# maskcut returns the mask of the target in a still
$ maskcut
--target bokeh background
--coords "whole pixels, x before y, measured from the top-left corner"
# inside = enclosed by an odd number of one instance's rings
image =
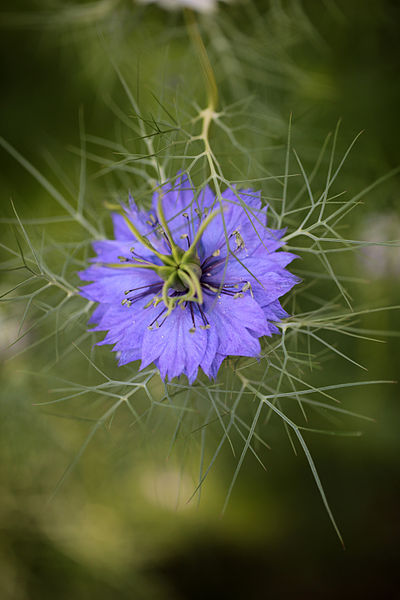
[[[22,310],[12,302],[0,305],[1,366],[0,569],[0,598],[7,600],[123,598],[172,600],[206,598],[398,598],[399,496],[399,405],[397,384],[352,389],[341,397],[347,408],[376,419],[348,425],[363,431],[362,437],[308,436],[308,442],[347,547],[344,552],[334,534],[303,455],[295,456],[279,420],[268,428],[267,473],[250,456],[246,458],[224,517],[219,516],[237,459],[226,449],[206,481],[200,502],[186,503],[194,484],[183,468],[195,440],[185,439],[179,452],[167,460],[169,439],[160,428],[139,434],[126,415],[119,415],[112,427],[101,427],[56,494],[57,482],[80,448],[91,424],[90,409],[76,402],[38,407],[60,385],[43,365],[54,362],[54,346],[48,342],[23,351],[43,334],[34,330],[11,349],[8,345],[17,335]],[[343,149],[360,130],[365,130],[341,174],[342,189],[361,190],[399,165],[399,39],[400,5],[395,0],[253,1],[221,5],[218,14],[200,24],[217,78],[222,104],[249,97],[266,121],[257,142],[269,147],[270,169],[282,174],[289,113],[293,113],[293,137],[307,164],[314,164],[325,135],[342,119],[340,145]],[[1,5],[1,81],[0,112],[2,135],[52,181],[64,172],[65,184],[79,177],[79,114],[83,112],[86,132],[116,143],[122,138],[119,110],[131,117],[112,61],[119,66],[140,94],[139,106],[147,119],[158,106],[152,97],[172,88],[201,105],[205,98],[182,14],[122,1],[70,2],[16,0]],[[382,248],[345,257],[351,271],[364,280],[350,290],[357,305],[375,307],[399,305],[400,254],[397,248]],[[368,378],[397,381],[399,372],[399,313],[394,310],[364,314],[360,326],[385,332],[383,344],[352,338],[341,341],[341,348],[368,369]],[[11,197],[24,220],[45,218],[41,226],[46,231],[45,217],[54,214],[53,201],[5,151],[1,153],[1,187],[2,239],[13,245]],[[394,176],[372,191],[347,221],[346,237],[380,241],[400,239],[398,177]],[[354,369],[337,357],[325,362],[317,378],[320,384],[354,377]],[[86,360],[75,353],[61,367],[71,380],[83,379],[89,368]],[[96,180],[99,153],[93,152],[94,204],[107,198],[120,182],[105,191]],[[62,223],[52,229],[52,237],[74,241],[74,227]],[[1,291],[10,289],[11,274],[2,272]]]

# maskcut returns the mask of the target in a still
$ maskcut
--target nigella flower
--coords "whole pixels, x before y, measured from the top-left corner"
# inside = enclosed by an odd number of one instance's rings
[[[82,280],[94,282],[80,289],[83,296],[99,304],[90,321],[98,325],[94,329],[109,331],[101,344],[113,344],[119,355],[119,366],[141,359],[141,369],[154,362],[163,377],[171,378],[184,374],[193,383],[200,367],[208,377],[215,378],[222,361],[228,356],[259,357],[261,350],[259,338],[280,332],[274,323],[289,316],[278,300],[297,283],[298,279],[284,268],[296,257],[291,253],[279,250],[284,231],[270,229],[266,226],[267,208],[262,208],[259,192],[226,189],[219,200],[208,186],[196,197],[186,176],[179,176],[173,186],[170,182],[154,194],[152,211],[146,212],[138,208],[131,196],[129,207],[124,209],[124,214],[113,214],[115,240],[96,241],[93,245],[97,255],[90,267],[80,274]]]
[[[391,279],[398,279],[400,275],[400,248],[398,244],[390,245],[390,240],[400,240],[400,219],[397,213],[393,211],[383,212],[369,214],[360,222],[360,238],[366,241],[367,245],[361,248],[360,258],[362,265],[369,277],[376,279],[384,278]]]

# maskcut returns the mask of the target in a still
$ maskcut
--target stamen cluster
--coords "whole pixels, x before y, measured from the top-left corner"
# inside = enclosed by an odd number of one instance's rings
[[[266,222],[266,207],[262,207],[259,194],[252,191],[227,190],[217,199],[208,186],[196,197],[186,176],[178,176],[174,186],[169,184],[153,197],[153,208],[149,213],[139,210],[132,199],[124,214],[113,214],[115,239],[93,243],[97,254],[94,264],[80,275],[83,280],[94,281],[80,290],[83,296],[100,303],[90,321],[98,324],[96,329],[109,331],[103,343],[113,343],[121,365],[140,359],[142,368],[155,361],[163,378],[186,374],[191,382],[196,378],[199,366],[210,377],[215,377],[223,359],[230,355],[258,356],[261,350],[259,338],[280,332],[274,323],[288,316],[281,306],[278,298],[291,289],[298,280],[284,268],[296,256],[279,250],[284,231],[269,229]]]

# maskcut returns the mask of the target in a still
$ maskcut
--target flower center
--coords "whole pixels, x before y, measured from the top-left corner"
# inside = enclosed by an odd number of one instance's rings
[[[140,256],[136,256],[132,249],[133,256],[131,260],[123,258],[123,264],[106,264],[106,266],[125,268],[133,267],[152,270],[157,273],[164,282],[161,292],[161,296],[156,295],[147,305],[156,305],[163,301],[167,310],[167,317],[175,307],[188,302],[203,303],[203,296],[201,280],[203,274],[197,250],[197,246],[203,233],[209,224],[222,210],[217,210],[208,214],[200,224],[195,234],[194,239],[190,240],[189,235],[185,234],[181,237],[187,237],[189,248],[185,251],[176,244],[173,237],[163,210],[161,195],[157,207],[157,216],[161,231],[169,246],[170,254],[165,254],[156,249],[146,237],[140,233],[135,224],[124,214],[124,220],[136,239],[156,257],[162,264],[157,264]]]
[[[154,265],[154,269],[164,282],[162,289],[162,299],[169,312],[178,304],[194,301],[202,305],[203,299],[202,290],[200,280],[202,275],[202,271],[197,253],[193,253],[192,247],[185,252],[178,247],[175,247],[171,256],[169,256],[169,263],[162,266]],[[174,292],[179,292],[179,294],[170,294],[171,289]]]
[[[161,264],[156,264],[138,257],[128,266],[152,270],[156,272],[164,282],[161,292],[161,296],[155,296],[150,303],[156,306],[159,302],[163,301],[167,309],[167,316],[176,306],[188,302],[197,302],[200,306],[203,302],[203,295],[201,283],[202,271],[197,251],[197,245],[203,233],[208,225],[221,210],[216,210],[206,216],[199,226],[191,242],[187,233],[180,237],[187,237],[189,246],[186,252],[175,243],[162,207],[161,196],[158,203],[157,214],[161,231],[167,242],[170,249],[170,254],[164,254],[155,249],[148,239],[139,232],[134,223],[124,216],[125,222],[138,241],[149,250],[160,260]]]
[[[191,280],[197,279],[199,286],[202,274],[202,270],[200,266],[199,261],[197,262],[188,262],[187,264],[183,263],[176,265],[175,270],[172,271],[172,281],[170,285],[171,289],[180,292],[187,291],[188,289],[187,279],[188,275]]]

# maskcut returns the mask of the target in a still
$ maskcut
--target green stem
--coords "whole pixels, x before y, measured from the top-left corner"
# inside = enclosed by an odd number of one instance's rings
[[[190,36],[193,42],[199,58],[206,84],[208,101],[209,108],[213,111],[217,108],[218,100],[218,90],[214,74],[208,55],[197,24],[193,11],[186,9],[185,13],[187,28]]]

